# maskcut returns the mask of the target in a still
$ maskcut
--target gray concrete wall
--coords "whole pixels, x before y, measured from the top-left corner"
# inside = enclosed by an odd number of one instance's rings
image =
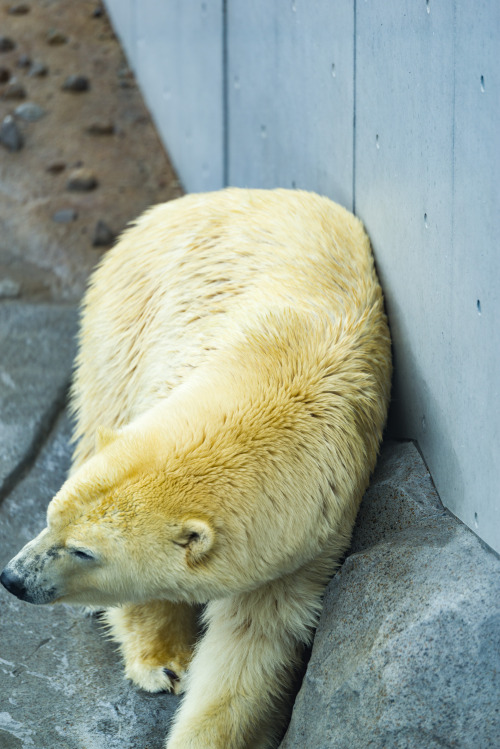
[[[355,211],[364,220],[371,237],[386,296],[394,342],[395,372],[391,429],[394,435],[417,439],[444,504],[496,550],[500,552],[500,500],[498,484],[500,449],[500,348],[497,330],[500,317],[500,209],[496,177],[500,172],[500,65],[500,4],[495,0],[461,3],[450,0],[314,0],[206,0],[107,0],[108,8],[182,182],[188,191],[215,189],[225,185],[304,188],[326,194]]]

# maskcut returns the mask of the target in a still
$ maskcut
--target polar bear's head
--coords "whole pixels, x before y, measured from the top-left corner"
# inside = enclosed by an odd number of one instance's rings
[[[159,598],[201,600],[214,595],[213,582],[217,577],[215,570],[219,562],[216,528],[210,517],[208,489],[204,483],[180,468],[165,469],[165,465],[143,441],[120,438],[111,441],[69,478],[49,505],[47,513],[47,527],[12,559],[2,572],[1,582],[11,593],[28,602],[41,604],[61,601],[99,607]]]

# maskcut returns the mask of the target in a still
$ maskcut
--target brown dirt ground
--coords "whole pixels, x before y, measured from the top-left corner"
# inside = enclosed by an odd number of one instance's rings
[[[5,67],[26,90],[26,101],[34,102],[46,110],[45,116],[36,122],[16,121],[24,136],[25,145],[19,152],[11,152],[0,145],[0,281],[10,280],[19,285],[19,296],[32,300],[77,301],[82,295],[89,272],[106,249],[92,246],[96,222],[102,220],[117,234],[149,205],[166,201],[182,194],[182,189],[160,142],[106,14],[94,16],[95,9],[101,7],[96,0],[30,0],[28,14],[14,15],[7,11],[19,2],[0,4],[0,36],[9,37],[16,43],[15,50],[0,53],[0,67]],[[79,166],[91,170],[98,179],[98,188],[88,192],[69,192],[66,186],[71,170]],[[68,75],[83,74],[90,79],[90,90],[80,93],[62,91],[62,85]],[[18,65],[22,55],[45,62],[50,72],[44,77],[31,77],[28,68]],[[0,84],[0,122],[23,101],[5,98],[5,84]],[[93,122],[105,120],[114,123],[114,133],[106,135],[91,135],[86,130]],[[55,211],[75,208],[78,217],[69,223],[56,223],[52,218]],[[54,45],[48,44],[47,35],[52,30],[58,30],[68,37],[65,43]],[[47,169],[57,161],[65,165],[61,172],[54,174]]]

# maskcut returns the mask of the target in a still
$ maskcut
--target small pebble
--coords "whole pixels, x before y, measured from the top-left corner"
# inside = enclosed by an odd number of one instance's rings
[[[4,83],[10,80],[11,74],[8,68],[4,67],[0,67],[0,83]]]
[[[58,174],[65,170],[66,168],[66,163],[63,161],[55,161],[50,164],[46,167],[46,171],[52,174]]]
[[[14,118],[10,114],[4,118],[4,119],[0,127],[0,143],[11,152],[15,152],[21,150],[24,144],[24,138]]]
[[[98,185],[98,181],[93,173],[89,170],[81,168],[73,171],[70,175],[66,184],[66,188],[71,191],[87,192],[95,189]]]
[[[62,224],[70,223],[76,219],[78,215],[75,209],[69,208],[71,209],[62,209],[54,213],[52,217],[56,223],[64,223]]]
[[[63,91],[64,90],[75,92],[84,92],[89,90],[90,84],[88,78],[84,76],[80,75],[72,75],[67,77],[62,87]]]
[[[48,73],[48,66],[43,62],[39,60],[35,60],[32,64],[28,73],[29,77],[45,77]]]
[[[92,13],[92,17],[97,18],[99,18],[103,16],[103,8],[100,6],[99,6],[95,8]]]
[[[25,121],[30,122],[34,122],[39,120],[46,114],[46,110],[45,110],[34,102],[28,102],[21,103],[15,110],[15,115],[19,118]]]
[[[7,277],[0,279],[0,298],[15,298],[19,296],[21,289],[21,285],[17,282],[12,279]]]
[[[86,132],[92,135],[112,135],[115,131],[115,127],[113,122],[109,120],[96,120],[89,125],[86,129]]]
[[[92,242],[93,247],[99,247],[108,246],[112,244],[116,239],[116,235],[104,221],[98,220],[95,227]]]
[[[68,42],[68,36],[61,31],[57,29],[50,29],[47,33],[46,40],[49,45],[56,46],[64,44]]]
[[[8,13],[12,15],[25,15],[30,12],[30,6],[26,3],[18,3],[9,7]]]
[[[31,64],[31,58],[26,54],[22,54],[19,58],[17,62],[18,67],[25,68],[30,66]]]
[[[26,91],[24,87],[20,83],[13,79],[1,90],[1,98],[11,100],[18,100],[26,98]]]
[[[4,36],[0,36],[0,52],[8,52],[13,50],[16,46],[15,42],[9,37]]]

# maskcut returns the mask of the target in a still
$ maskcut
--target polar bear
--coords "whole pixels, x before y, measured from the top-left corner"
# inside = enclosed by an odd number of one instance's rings
[[[189,195],[147,211],[106,256],[93,276],[84,301],[72,401],[76,421],[74,461],[69,478],[48,506],[47,527],[8,564],[0,578],[5,587],[21,599],[36,604],[65,602],[106,609],[106,620],[124,658],[126,676],[146,691],[187,691],[167,740],[167,749],[263,749],[277,745],[293,673],[313,633],[326,584],[349,545],[354,520],[376,458],[388,407],[391,372],[390,336],[369,242],[360,221],[329,199],[301,191],[228,189],[214,193]],[[195,647],[197,604],[205,604],[205,629]]]

